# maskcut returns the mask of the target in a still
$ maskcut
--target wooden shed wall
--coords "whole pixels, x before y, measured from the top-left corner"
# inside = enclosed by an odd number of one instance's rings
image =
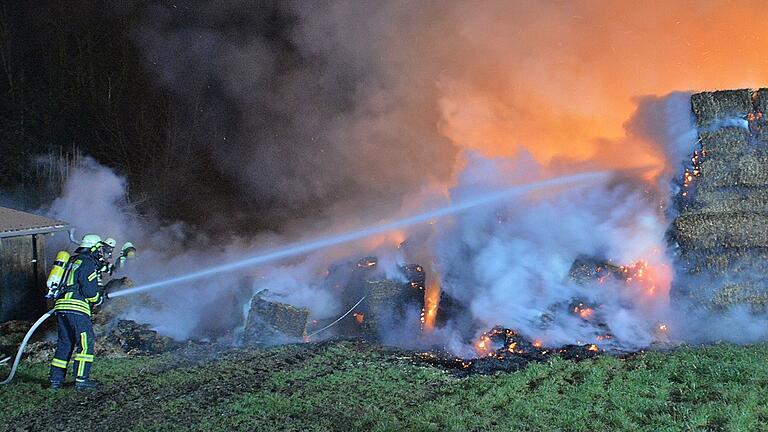
[[[45,257],[45,240],[43,235],[29,235],[0,239],[0,322],[15,319],[35,319],[45,311],[46,303],[44,297],[46,291],[45,286],[45,273],[48,269]],[[35,263],[34,256],[38,256]]]

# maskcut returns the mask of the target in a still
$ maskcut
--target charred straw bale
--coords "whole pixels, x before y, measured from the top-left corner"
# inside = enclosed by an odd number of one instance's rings
[[[298,308],[288,304],[265,300],[258,292],[252,299],[249,310],[244,331],[244,338],[247,343],[267,343],[277,338],[286,338],[299,339],[304,336],[310,309],[304,308]]]
[[[718,120],[736,117],[745,117],[752,109],[752,92],[748,89],[743,89],[739,90],[729,90],[694,94],[691,98],[692,108],[695,115],[698,127],[708,127]]]

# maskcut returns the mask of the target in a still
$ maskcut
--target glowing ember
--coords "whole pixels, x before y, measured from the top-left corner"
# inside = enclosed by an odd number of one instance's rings
[[[591,351],[595,352],[599,351],[599,349],[597,345],[591,344],[590,346],[589,344],[588,350]]]
[[[356,321],[358,324],[362,324],[364,323],[365,315],[362,313],[354,313],[353,316]]]
[[[534,340],[532,344],[533,346],[537,348],[541,348],[542,346],[542,342],[539,340]]]
[[[594,313],[594,309],[588,306],[583,303],[579,303],[573,307],[573,313],[586,320],[592,317]]]
[[[627,266],[622,266],[621,270],[624,275],[626,282],[632,282],[633,280],[642,281],[646,280],[648,275],[648,261],[639,261],[634,263]]]

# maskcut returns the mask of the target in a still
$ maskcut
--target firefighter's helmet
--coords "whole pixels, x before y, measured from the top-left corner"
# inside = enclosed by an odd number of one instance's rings
[[[80,245],[81,248],[86,248],[90,249],[96,246],[100,243],[101,243],[101,237],[95,234],[86,234],[83,238]]]

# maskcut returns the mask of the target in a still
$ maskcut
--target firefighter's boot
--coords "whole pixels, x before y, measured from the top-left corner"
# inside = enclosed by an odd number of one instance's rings
[[[96,389],[98,386],[98,382],[94,380],[90,379],[86,379],[84,380],[77,380],[75,383],[75,390],[80,391],[87,391]]]

